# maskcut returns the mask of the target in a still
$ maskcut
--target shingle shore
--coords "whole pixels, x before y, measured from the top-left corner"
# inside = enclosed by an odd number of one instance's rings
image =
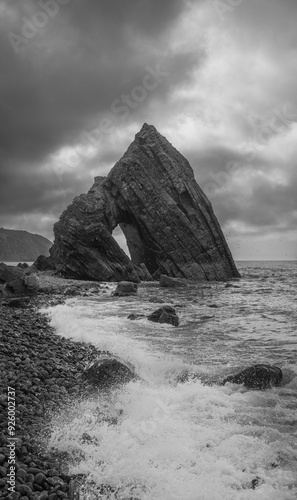
[[[71,341],[56,335],[47,318],[38,311],[42,305],[63,302],[65,295],[72,295],[76,293],[85,293],[92,285],[93,293],[98,293],[100,287],[103,292],[103,286],[85,284],[85,289],[79,290],[79,283],[72,283],[49,276],[48,278],[58,295],[40,295],[36,298],[31,298],[29,307],[24,309],[11,308],[2,301],[0,308],[0,385],[1,389],[0,404],[0,498],[6,498],[10,500],[46,500],[73,499],[75,494],[71,477],[62,472],[60,458],[44,454],[40,445],[49,428],[51,415],[67,404],[70,400],[83,397],[92,389],[80,381],[80,376],[86,364],[95,358],[99,351],[92,345]],[[15,440],[11,441],[8,431],[8,387],[15,390]],[[15,464],[15,491],[10,490],[12,478],[9,474],[14,452],[16,457]]]

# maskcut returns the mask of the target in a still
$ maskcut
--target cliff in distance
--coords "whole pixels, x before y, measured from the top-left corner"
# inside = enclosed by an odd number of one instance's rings
[[[211,204],[195,180],[193,171],[187,160],[152,126],[145,124],[125,153],[106,177],[96,177],[95,182],[87,194],[83,194],[75,198],[72,203],[63,213],[54,227],[55,241],[50,253],[57,270],[67,277],[105,281],[131,280],[135,281],[156,278],[161,274],[195,280],[226,280],[239,276],[229,249],[219,224],[213,212]],[[132,261],[126,255],[112,236],[112,232],[119,224],[125,235]]]
[[[26,231],[0,228],[0,261],[9,262],[33,262],[41,254],[48,256],[49,254],[49,249],[52,245],[52,242],[40,235],[30,233]]]

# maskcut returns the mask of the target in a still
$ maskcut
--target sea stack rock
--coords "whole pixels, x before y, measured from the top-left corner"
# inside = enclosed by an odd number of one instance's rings
[[[96,177],[94,184],[88,193],[76,197],[73,202],[64,212],[54,227],[55,239],[50,254],[57,270],[67,277],[103,281],[134,281],[158,279],[162,273],[168,276],[193,280],[227,280],[239,276],[229,249],[219,224],[213,212],[211,204],[195,180],[193,171],[187,160],[152,126],[145,124],[122,158],[117,163],[106,177]],[[132,261],[128,258],[112,236],[112,232],[119,225],[125,234]]]

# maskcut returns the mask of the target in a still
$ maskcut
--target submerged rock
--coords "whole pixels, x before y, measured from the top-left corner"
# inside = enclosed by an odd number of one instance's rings
[[[253,489],[254,490],[259,487],[264,483],[264,480],[262,479],[258,476],[256,478],[251,481],[250,489]]]
[[[94,184],[88,193],[76,197],[73,202],[63,213],[54,227],[55,239],[50,254],[57,271],[62,273],[65,277],[103,281],[134,281],[158,279],[162,273],[172,277],[184,278],[192,280],[226,280],[239,276],[228,246],[208,199],[196,182],[192,168],[186,159],[152,126],[145,124],[122,158],[117,163],[106,177],[96,177]],[[119,225],[125,235],[131,256],[131,261],[112,236],[113,231]]]
[[[240,288],[240,286],[235,284],[229,283],[228,282],[225,286],[225,288]]]
[[[174,308],[170,306],[166,305],[158,309],[146,318],[150,321],[161,323],[166,323],[170,324],[174,326],[178,326],[179,324],[179,319]]]
[[[119,357],[110,355],[100,355],[83,371],[82,378],[99,387],[103,387],[112,384],[125,383],[138,378],[135,372],[133,365],[123,360]]]
[[[136,295],[138,290],[137,283],[133,282],[130,282],[125,281],[118,283],[118,284],[114,293],[112,294],[115,296],[123,296]]]
[[[182,372],[177,375],[176,379],[176,383],[183,383],[187,382],[191,380],[196,380],[200,378],[200,376],[198,373],[191,371],[187,369],[184,369]]]
[[[55,289],[54,290],[54,286],[51,284],[41,284],[39,287],[38,293],[41,294],[53,294]]]
[[[128,315],[127,319],[135,321],[134,320],[142,319],[140,318],[144,318],[147,317],[143,314],[136,314],[132,313]]]
[[[69,287],[67,287],[64,291],[64,295],[69,296],[76,296],[80,294],[81,293],[81,289],[80,291],[79,287],[71,286]]]
[[[185,287],[188,285],[187,280],[183,280],[178,278],[175,278],[165,275],[162,274],[160,277],[160,286],[163,287]]]
[[[274,386],[278,386],[282,380],[282,371],[280,368],[268,365],[260,364],[248,368],[240,372],[235,375],[229,376],[223,380],[222,384],[224,385],[228,382],[239,384],[243,384],[246,388],[250,389],[259,390],[266,389]]]

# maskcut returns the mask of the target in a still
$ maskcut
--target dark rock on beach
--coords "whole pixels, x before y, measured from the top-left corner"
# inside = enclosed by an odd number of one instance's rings
[[[29,267],[30,266],[26,263],[18,263],[16,267],[17,267],[21,269],[25,269]]]
[[[108,355],[100,355],[87,366],[83,372],[82,378],[93,384],[97,387],[103,387],[112,384],[126,383],[137,378],[134,367],[129,363],[116,356]]]
[[[159,323],[166,323],[170,324],[174,326],[178,326],[179,324],[179,319],[174,308],[172,306],[166,305],[158,309],[148,316],[147,315],[147,320]]]
[[[163,274],[173,277],[195,280],[227,280],[239,276],[227,243],[208,199],[196,182],[193,171],[188,161],[152,126],[145,124],[122,158],[117,163],[106,177],[96,177],[95,182],[88,193],[76,197],[54,226],[55,240],[50,252],[56,270],[66,277],[71,278],[105,281],[135,281],[157,279]],[[125,235],[132,260],[121,249],[111,234],[119,224]]]
[[[28,275],[21,269],[17,267],[8,266],[1,262],[0,267],[0,283],[4,284],[3,292],[3,296],[18,296],[35,295],[38,293],[39,285],[39,281],[37,275],[33,274]]]
[[[114,296],[118,296],[122,297],[123,296],[136,295],[138,290],[137,283],[125,281],[118,283],[116,289],[113,294]]]
[[[40,255],[34,263],[33,266],[39,271],[46,271],[55,270],[55,266],[53,261],[50,256]]]
[[[170,324],[174,326],[179,326],[179,318],[175,310],[172,306],[166,305],[159,308],[155,311],[149,315],[138,313],[132,313],[127,316],[127,319],[132,320],[137,320],[141,319],[146,318],[150,321],[157,323],[165,323]]]
[[[236,384],[243,384],[246,388],[256,390],[261,390],[277,386],[281,383],[282,379],[282,370],[279,368],[274,366],[259,364],[248,368],[234,375],[229,376],[223,380],[222,384],[224,385],[228,382]]]
[[[39,288],[39,294],[47,294],[49,295],[54,293],[54,288],[51,284],[45,285],[47,284],[41,284]]]
[[[188,285],[188,281],[177,278],[175,278],[162,274],[160,277],[160,286],[163,287],[168,287],[172,288],[179,287],[185,287]]]
[[[6,283],[15,278],[20,278],[21,280],[24,276],[24,271],[16,267],[7,265],[2,262],[0,264],[0,282],[2,283]]]
[[[16,308],[21,308],[21,309],[30,307],[30,299],[27,297],[20,297],[16,298],[13,298],[6,301],[5,304],[6,305],[9,307]]]

